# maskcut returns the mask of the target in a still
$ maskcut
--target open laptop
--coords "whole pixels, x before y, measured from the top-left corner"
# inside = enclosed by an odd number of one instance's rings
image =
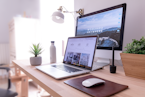
[[[64,63],[56,63],[49,65],[40,66],[36,66],[37,69],[55,78],[56,79],[60,79],[64,78],[78,75],[86,73],[89,73],[92,69],[93,65],[93,61],[95,53],[97,41],[98,40],[98,36],[84,36],[82,37],[69,37],[68,40],[64,57],[63,62]]]

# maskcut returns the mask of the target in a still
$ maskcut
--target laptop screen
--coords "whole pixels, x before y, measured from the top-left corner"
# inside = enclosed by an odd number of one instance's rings
[[[68,41],[65,54],[64,59],[64,61],[62,62],[69,64],[85,68],[90,69],[92,68],[94,55],[95,51],[96,48],[95,48],[97,40],[97,37],[76,37],[74,38],[69,38]]]

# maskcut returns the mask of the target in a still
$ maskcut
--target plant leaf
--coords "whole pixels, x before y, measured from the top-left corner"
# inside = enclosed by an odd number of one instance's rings
[[[42,53],[43,52],[41,46],[40,48],[40,43],[36,44],[32,44],[32,47],[31,47],[29,52],[31,53],[36,57]]]

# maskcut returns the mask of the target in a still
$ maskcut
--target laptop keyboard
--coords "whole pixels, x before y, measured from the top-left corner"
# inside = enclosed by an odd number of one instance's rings
[[[74,72],[81,71],[83,70],[81,70],[67,66],[63,65],[51,65],[51,66],[61,70],[65,71],[69,73]]]

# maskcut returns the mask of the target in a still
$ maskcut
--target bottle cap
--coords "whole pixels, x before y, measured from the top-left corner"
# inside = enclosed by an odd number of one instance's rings
[[[54,43],[54,41],[51,41],[51,43]]]

